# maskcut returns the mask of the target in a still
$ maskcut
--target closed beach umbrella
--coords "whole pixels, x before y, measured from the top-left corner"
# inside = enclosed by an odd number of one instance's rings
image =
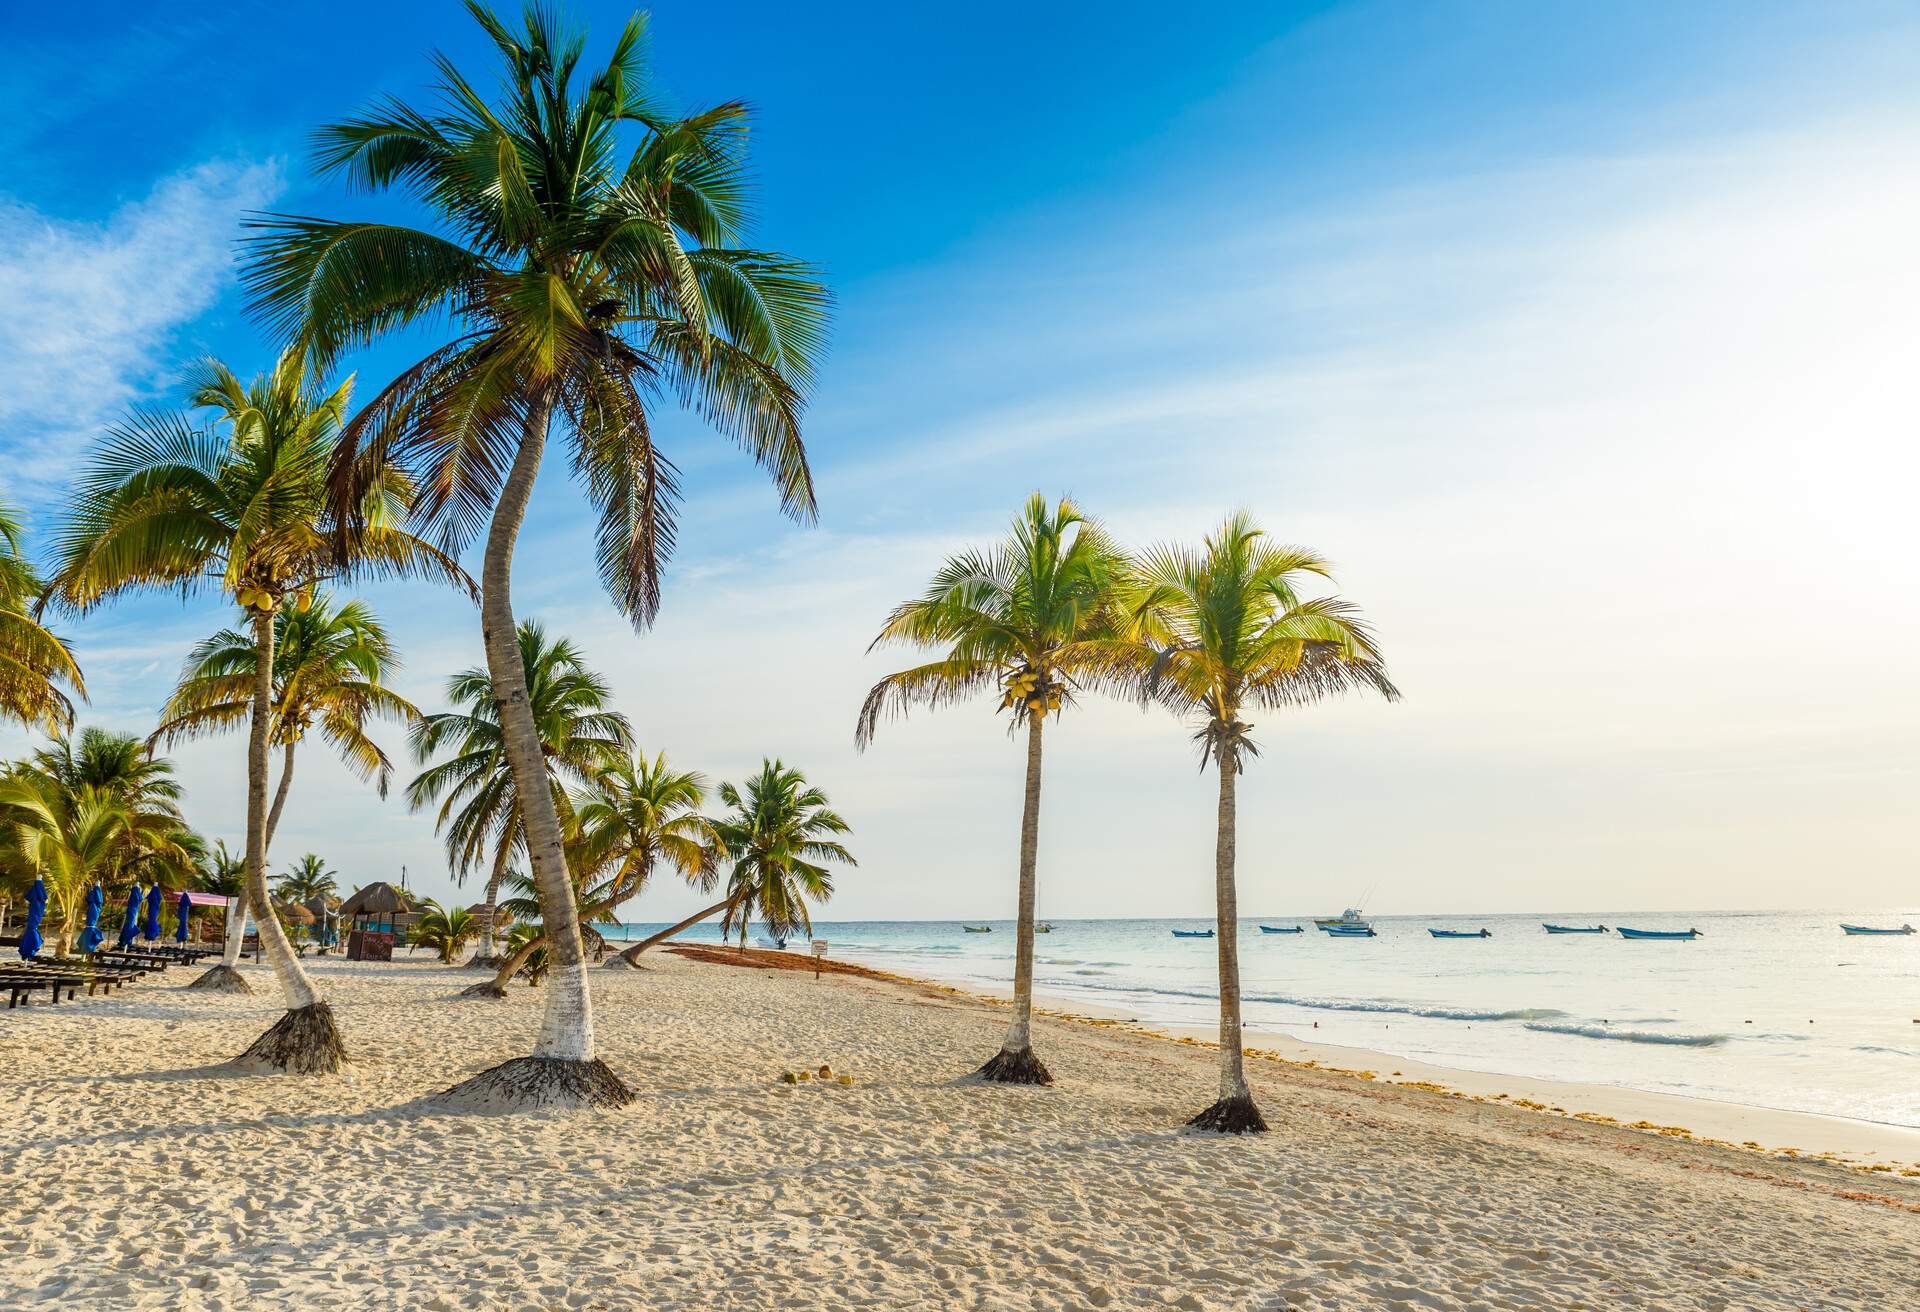
[[[187,893],[184,889],[180,895],[177,908],[178,920],[175,937],[176,942],[184,944],[188,938],[190,909],[190,901]]]
[[[144,931],[144,938],[156,941],[160,938],[162,930],[162,890],[157,882],[149,890],[146,906],[146,923]]]
[[[97,950],[105,938],[99,927],[99,921],[105,905],[104,888],[97,882],[89,891],[85,901],[86,919],[79,941],[82,951],[90,953]]]
[[[27,916],[18,949],[21,958],[31,960],[36,956],[44,941],[39,931],[47,904],[47,894],[43,879],[36,878],[27,895]]]
[[[136,884],[131,888],[118,940],[119,947],[125,949],[131,946],[137,934],[141,909],[142,895],[140,887]]]

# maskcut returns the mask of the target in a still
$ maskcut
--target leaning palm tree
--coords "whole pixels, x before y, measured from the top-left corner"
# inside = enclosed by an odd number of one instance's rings
[[[674,770],[663,753],[651,758],[640,752],[597,774],[585,789],[577,790],[571,800],[579,831],[580,860],[590,869],[610,871],[615,884],[608,892],[614,907],[641,893],[657,867],[665,865],[696,889],[710,892],[718,882],[722,839],[713,821],[699,812],[705,798],[705,780],[698,772]],[[646,943],[628,948],[607,964],[634,966]],[[695,916],[688,924],[724,909],[724,901]]]
[[[1195,721],[1202,768],[1214,763],[1219,776],[1215,864],[1220,1015],[1220,1086],[1218,1099],[1189,1122],[1196,1127],[1235,1134],[1267,1129],[1246,1082],[1242,1048],[1235,875],[1237,778],[1256,751],[1244,713],[1253,708],[1276,710],[1302,706],[1351,690],[1373,690],[1389,700],[1398,699],[1371,633],[1353,605],[1335,597],[1308,598],[1298,591],[1308,576],[1331,578],[1328,562],[1309,549],[1271,544],[1245,512],[1231,515],[1197,550],[1174,546],[1157,547],[1142,558],[1128,612],[1133,643],[1115,644],[1108,674],[1149,704],[1157,704]]]
[[[274,614],[273,674],[270,743],[281,751],[281,769],[266,820],[265,842],[269,852],[290,793],[298,745],[315,727],[351,771],[373,783],[384,798],[393,768],[384,751],[367,731],[374,718],[409,723],[420,719],[418,708],[387,685],[400,663],[398,653],[371,607],[358,599],[339,606],[322,590],[293,599]],[[242,726],[250,716],[259,649],[251,633],[226,628],[193,648],[149,744],[180,742]],[[251,993],[237,965],[248,902],[243,898],[230,922],[223,960],[190,983],[190,989]]]
[[[481,867],[491,870],[476,936],[481,945],[475,964],[493,965],[494,918],[501,878],[512,862],[528,853],[527,823],[490,673],[471,667],[452,676],[446,686],[447,699],[460,710],[423,717],[411,732],[411,744],[416,760],[424,764],[443,751],[447,756],[425,767],[407,788],[407,803],[416,811],[437,802],[436,831],[443,836],[451,870],[457,882]],[[632,730],[624,715],[609,709],[611,689],[570,639],[548,637],[542,625],[529,620],[520,624],[517,644],[528,711],[535,724],[542,771],[557,817],[566,810],[566,784],[584,784],[600,771],[620,761],[631,747]]]
[[[1116,591],[1128,570],[1124,554],[1066,498],[1050,509],[1041,493],[1031,496],[1008,538],[989,551],[954,556],[942,566],[924,595],[895,609],[873,644],[904,643],[941,649],[937,660],[898,672],[877,683],[864,701],[856,731],[856,745],[865,750],[885,712],[903,714],[915,704],[936,708],[982,691],[999,690],[999,708],[1011,716],[1010,732],[1026,728],[1026,775],[1018,863],[1018,910],[1012,1020],[1000,1051],[977,1071],[987,1081],[1048,1085],[1052,1077],[1031,1046],[1031,1027],[1039,815],[1044,721],[1071,703],[1076,682],[1104,639],[1112,638]]]
[[[556,411],[572,435],[574,465],[599,516],[598,567],[615,604],[640,628],[657,615],[663,565],[674,544],[678,473],[654,439],[654,406],[665,396],[699,412],[770,471],[786,512],[811,519],[816,507],[799,421],[824,339],[828,294],[810,267],[747,245],[746,108],[735,101],[677,120],[658,103],[644,59],[644,19],[630,19],[600,72],[582,75],[583,42],[543,6],[530,6],[517,30],[473,0],[467,6],[501,55],[503,91],[492,103],[451,62],[438,57],[440,103],[422,111],[393,100],[318,133],[317,168],[369,191],[403,191],[434,215],[436,230],[296,217],[263,220],[246,275],[252,307],[322,362],[400,328],[452,321],[457,335],[398,376],[346,432],[335,488],[345,518],[360,499],[362,451],[411,470],[428,493],[418,511],[455,550],[487,527],[483,569],[482,631],[512,768],[528,801],[527,833],[557,980],[532,1056],[485,1073],[453,1094],[455,1101],[580,1105],[628,1102],[631,1093],[594,1055],[590,1002],[559,817],[541,789],[538,738],[521,679],[509,586],[513,550]]]
[[[809,783],[801,773],[778,760],[764,760],[760,772],[745,781],[744,790],[727,781],[719,786],[719,798],[734,810],[716,824],[731,867],[726,876],[728,899],[722,911],[721,938],[737,929],[743,949],[749,924],[757,917],[775,939],[797,932],[812,933],[807,901],[823,902],[833,895],[833,874],[826,863],[858,864],[835,836],[850,833],[850,825],[831,808],[824,792]]]
[[[266,844],[268,757],[273,731],[276,612],[349,569],[468,582],[452,557],[399,527],[412,501],[412,488],[394,468],[361,468],[351,536],[342,532],[342,509],[327,496],[327,470],[350,400],[350,383],[323,393],[298,353],[287,353],[271,371],[246,384],[218,361],[206,361],[190,376],[189,403],[212,419],[197,427],[191,416],[142,409],[113,431],[89,461],[58,540],[49,598],[74,611],[87,611],[123,593],[143,588],[216,589],[247,612],[257,652],[248,734],[247,891],[251,906],[267,909]],[[247,1067],[302,1072],[336,1071],[344,1057],[333,1015],[295,956],[276,919],[260,918],[260,940],[285,995],[289,1011],[239,1059]]]
[[[44,585],[24,551],[24,528],[10,506],[0,502],[0,717],[51,733],[63,732],[73,721],[73,703],[61,685],[84,697],[84,683],[79,668],[65,643],[41,625],[34,612]]]

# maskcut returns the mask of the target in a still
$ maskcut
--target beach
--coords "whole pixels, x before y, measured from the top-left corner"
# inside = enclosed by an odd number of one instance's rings
[[[538,1024],[540,993],[517,985],[504,1004],[450,999],[473,975],[420,958],[379,965],[308,959],[335,1007],[353,1062],[339,1077],[237,1076],[220,1067],[278,1014],[267,969],[248,964],[254,997],[206,997],[153,977],[115,998],[18,1009],[0,1019],[0,1197],[7,1199],[0,1305],[160,1309],[340,1306],[437,1309],[658,1308],[1891,1308],[1909,1301],[1920,1252],[1919,1150],[1902,1163],[1898,1137],[1861,1144],[1853,1165],[1765,1153],[1574,1117],[1610,1114],[1561,1084],[1554,1102],[1514,1089],[1427,1088],[1407,1065],[1350,1066],[1328,1051],[1249,1061],[1249,1076],[1274,1132],[1241,1140],[1183,1132],[1181,1122],[1213,1097],[1214,1052],[1104,1018],[1041,1017],[1035,1042],[1058,1081],[1053,1089],[985,1087],[961,1077],[998,1046],[1004,1008],[949,989],[860,976],[741,968],[651,952],[645,971],[592,970],[599,1050],[638,1095],[621,1111],[493,1117],[444,1113],[430,1095],[529,1046]],[[1501,1091],[1567,1114],[1504,1105]]]

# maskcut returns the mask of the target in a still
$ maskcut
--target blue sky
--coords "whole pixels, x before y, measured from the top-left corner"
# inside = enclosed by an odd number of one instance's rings
[[[1920,107],[1909,76],[1920,20],[1907,5],[1405,5],[972,7],[667,4],[653,11],[661,80],[689,108],[736,95],[754,104],[764,242],[824,264],[839,296],[834,345],[810,419],[822,524],[789,526],[747,462],[683,415],[662,424],[689,479],[686,522],[660,626],[636,639],[595,589],[577,495],[557,467],[544,479],[517,568],[518,607],[585,642],[650,747],[723,778],[776,753],[808,770],[855,823],[858,855],[829,916],[988,916],[1011,908],[1020,755],[985,705],[888,727],[864,758],[850,744],[860,693],[887,665],[861,653],[885,611],[952,550],[995,534],[1028,490],[1071,491],[1130,541],[1196,537],[1235,504],[1338,561],[1341,588],[1375,617],[1406,703],[1331,706],[1261,725],[1266,750],[1243,790],[1243,903],[1273,914],[1340,906],[1372,886],[1378,911],[1881,905],[1909,902],[1919,697],[1908,687],[1917,563],[1902,487],[1912,480]],[[395,209],[309,180],[303,134],[381,94],[422,95],[430,47],[482,66],[481,40],[455,4],[383,5],[45,6],[25,16],[1,91],[0,484],[45,525],[85,445],[128,404],[166,398],[179,363],[210,351],[249,373],[273,353],[237,305],[231,244],[248,209],[360,215]],[[1208,911],[1211,802],[1178,723],[1090,704],[1053,741],[1043,833],[1042,910],[1055,916]],[[319,849],[353,881],[408,872],[429,893],[449,891],[430,824],[311,756],[275,856]],[[96,693],[88,719],[144,732],[188,645],[227,618],[211,600],[147,599],[70,626]],[[407,653],[406,691],[431,706],[446,672],[479,660],[477,619],[463,601],[417,588],[373,588]],[[197,823],[231,839],[240,831],[239,742],[182,751]],[[349,362],[369,390],[409,358],[400,342]],[[605,40],[628,10],[585,3],[572,12]],[[663,919],[689,903],[663,886],[628,914]]]

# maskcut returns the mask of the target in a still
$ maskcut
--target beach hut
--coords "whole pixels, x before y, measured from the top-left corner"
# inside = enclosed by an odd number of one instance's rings
[[[341,904],[337,915],[351,924],[347,946],[348,960],[391,960],[395,932],[401,917],[411,914],[411,905],[391,884],[378,881],[358,890]]]

